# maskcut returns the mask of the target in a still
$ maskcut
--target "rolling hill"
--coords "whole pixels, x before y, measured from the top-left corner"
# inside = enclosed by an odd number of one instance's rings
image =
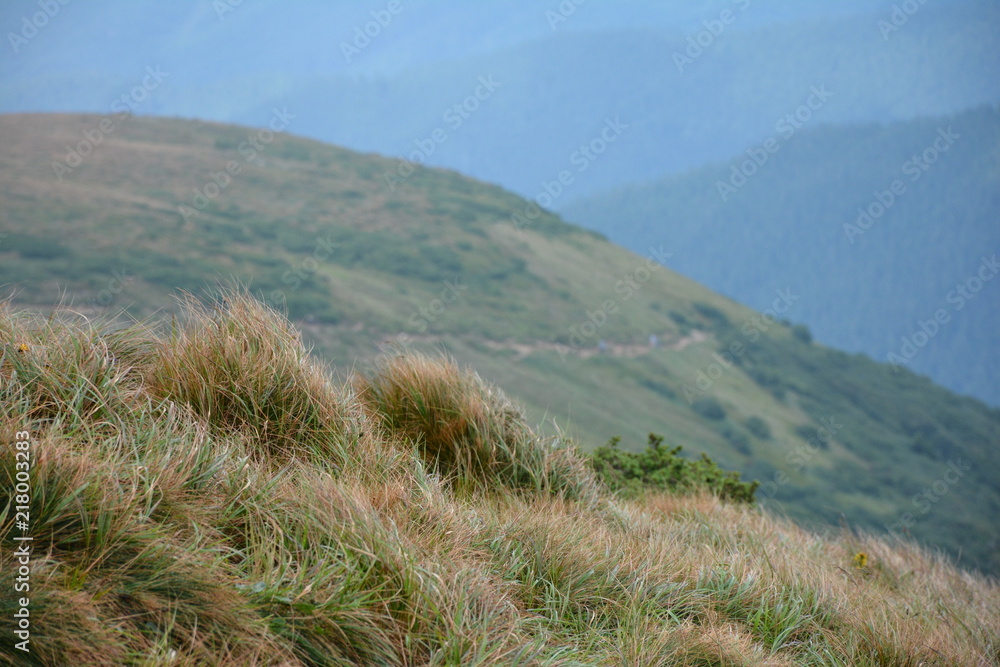
[[[19,305],[47,308],[59,300],[88,315],[171,313],[177,288],[210,293],[220,281],[242,280],[267,302],[286,309],[319,353],[341,371],[370,364],[384,348],[445,349],[523,402],[533,423],[557,424],[589,449],[619,435],[625,448],[640,449],[650,431],[763,481],[758,497],[804,522],[827,524],[845,520],[855,528],[911,535],[985,570],[997,571],[998,450],[1000,413],[975,400],[959,397],[921,377],[815,344],[807,329],[780,320],[796,319],[801,295],[795,286],[780,285],[764,313],[752,311],[662,266],[675,251],[666,238],[637,256],[508,192],[444,170],[417,168],[411,174],[400,161],[361,154],[260,128],[127,116],[23,114],[0,117],[0,211],[0,279]],[[280,127],[282,110],[276,109],[272,127]]]
[[[0,112],[83,111],[101,113],[140,82],[148,65],[168,73],[137,105],[137,113],[254,125],[268,123],[273,105],[283,106],[296,116],[288,131],[365,152],[404,157],[439,128],[448,135],[425,160],[533,198],[569,164],[573,153],[598,137],[607,118],[618,118],[628,129],[552,203],[560,211],[576,199],[724,159],[772,135],[776,122],[805,104],[815,86],[832,93],[806,124],[884,122],[960,112],[975,105],[1000,103],[1000,50],[996,49],[1000,10],[988,0],[923,3],[899,31],[884,33],[878,25],[892,15],[891,5],[872,1],[810,5],[764,0],[580,5],[567,22],[552,28],[538,4],[520,0],[459,9],[445,3],[410,2],[378,37],[348,62],[339,46],[370,18],[369,9],[341,3],[245,3],[221,17],[205,3],[111,3],[109,12],[70,7],[13,58],[0,61]],[[279,54],[245,39],[262,29],[284,46]],[[472,99],[482,76],[500,83],[488,99]],[[87,48],[92,34],[111,34],[107,54]],[[717,36],[706,30],[727,9],[734,18]],[[448,118],[448,110],[467,103],[466,117]],[[700,51],[689,44],[696,37],[708,45]]]
[[[792,317],[807,324],[820,341],[841,349],[862,352],[879,361],[903,364],[954,390],[1000,405],[1000,358],[996,353],[996,332],[1000,326],[1000,283],[992,282],[996,254],[1000,247],[1000,196],[1000,108],[984,107],[959,114],[884,124],[808,128],[787,140],[777,137],[778,149],[759,166],[746,162],[763,151],[763,143],[724,162],[588,199],[565,210],[566,217],[636,251],[667,238],[675,250],[670,267],[752,307],[765,308],[778,285],[793,285],[803,294]],[[769,267],[769,285],[758,279],[762,263]]]

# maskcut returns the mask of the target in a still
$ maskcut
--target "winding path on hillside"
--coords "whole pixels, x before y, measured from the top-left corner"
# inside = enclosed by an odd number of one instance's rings
[[[596,342],[587,346],[574,347],[558,343],[545,341],[521,342],[509,340],[503,341],[485,340],[481,342],[492,350],[503,351],[510,350],[516,352],[515,361],[519,361],[536,352],[548,351],[558,353],[565,356],[573,356],[585,359],[600,355],[616,357],[632,358],[644,355],[658,349],[681,350],[692,344],[702,342],[708,338],[708,334],[701,330],[694,330],[689,335],[671,339],[671,333],[658,334],[659,344],[618,343],[613,341],[604,341],[603,348]],[[408,335],[405,342],[435,343],[444,341],[444,337],[429,335]],[[388,346],[402,342],[397,338],[389,338],[379,342],[380,347]]]

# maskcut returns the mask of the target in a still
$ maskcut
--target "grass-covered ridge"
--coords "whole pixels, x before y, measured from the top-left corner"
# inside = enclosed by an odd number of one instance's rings
[[[0,425],[5,445],[0,453],[0,659],[13,664],[434,665],[657,665],[856,665],[995,664],[1000,657],[1000,590],[994,581],[964,572],[915,546],[856,535],[817,536],[741,503],[730,505],[709,494],[645,493],[626,500],[609,493],[571,443],[538,437],[511,402],[471,372],[425,357],[397,356],[341,385],[308,355],[288,321],[237,292],[213,306],[190,302],[178,322],[113,331],[63,311],[50,319],[0,306]],[[31,654],[14,649],[14,523],[15,433],[31,432]]]

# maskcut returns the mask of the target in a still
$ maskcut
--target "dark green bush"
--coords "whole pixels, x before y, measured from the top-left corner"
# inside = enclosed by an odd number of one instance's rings
[[[750,433],[761,440],[771,440],[772,434],[770,427],[767,422],[758,416],[754,415],[745,420],[744,425]]]
[[[647,449],[639,453],[628,452],[617,448],[621,438],[613,437],[606,445],[596,449],[591,455],[590,463],[597,476],[613,491],[627,497],[634,497],[648,491],[664,491],[684,494],[695,493],[707,490],[723,499],[752,504],[759,482],[740,482],[740,473],[723,470],[703,452],[700,459],[692,460],[679,456],[682,447],[662,448],[663,437],[650,432]]]
[[[799,424],[794,429],[795,433],[804,440],[811,443],[815,443],[819,447],[823,449],[828,449],[829,445],[828,441],[825,440],[818,437],[818,430],[816,427],[809,424]]]
[[[667,384],[657,380],[647,379],[639,379],[638,384],[668,399],[672,400],[677,398],[677,393]]]
[[[783,399],[785,395],[785,387],[781,375],[774,371],[766,369],[762,367],[753,367],[746,371],[747,375],[760,386],[768,391],[779,400]]]
[[[730,324],[729,320],[723,312],[714,306],[701,302],[694,302],[693,306],[697,312],[709,321],[719,326],[728,327]]]
[[[699,398],[692,403],[692,409],[701,416],[711,420],[720,421],[726,419],[726,413],[720,402],[711,396]]]
[[[73,253],[70,248],[62,245],[53,239],[13,233],[9,235],[5,243],[5,250],[14,250],[24,259],[55,259],[69,256]]]
[[[808,344],[812,342],[812,335],[808,327],[802,324],[799,324],[792,327],[792,332],[794,337],[801,342]]]
[[[750,437],[744,431],[725,422],[720,430],[720,434],[732,445],[735,450],[744,455],[748,456],[752,453]]]

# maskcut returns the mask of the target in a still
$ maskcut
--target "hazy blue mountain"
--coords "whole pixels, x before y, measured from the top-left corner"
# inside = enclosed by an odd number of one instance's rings
[[[899,30],[886,31],[894,9],[879,2],[793,4],[738,0],[697,3],[584,3],[562,20],[552,20],[561,4],[401,2],[391,17],[385,3],[241,3],[232,8],[223,0],[216,3],[105,3],[106,12],[70,3],[14,55],[9,48],[1,64],[0,111],[104,111],[141,81],[148,65],[170,74],[136,106],[133,113],[191,117],[263,126],[277,105],[296,116],[287,131],[365,151],[424,160],[417,147],[427,146],[429,164],[453,168],[533,198],[566,169],[574,181],[549,204],[559,210],[578,197],[723,159],[775,133],[775,124],[807,102],[814,86],[831,92],[807,123],[883,121],[959,111],[982,103],[1000,101],[1000,53],[996,47],[1000,10],[992,1],[923,5],[913,16],[899,15]],[[597,141],[607,120],[618,118],[628,129],[595,160],[573,162],[581,146]],[[5,4],[3,25],[16,27],[36,3]],[[486,97],[474,99],[481,76],[500,84]],[[446,133],[446,141],[426,144],[436,128]],[[357,36],[367,26],[374,37]]]
[[[865,352],[880,361],[899,361],[953,389],[1000,405],[1000,357],[995,353],[1000,327],[1000,280],[993,279],[1000,242],[1000,113],[995,106],[948,117],[873,125],[808,129],[785,142],[759,167],[751,161],[766,154],[763,144],[722,163],[582,201],[565,212],[569,219],[603,232],[632,250],[660,242],[673,249],[672,268],[757,309],[767,309],[776,289],[791,288],[802,297],[786,316],[808,325],[820,341],[843,349]],[[745,179],[739,171],[755,172]]]

